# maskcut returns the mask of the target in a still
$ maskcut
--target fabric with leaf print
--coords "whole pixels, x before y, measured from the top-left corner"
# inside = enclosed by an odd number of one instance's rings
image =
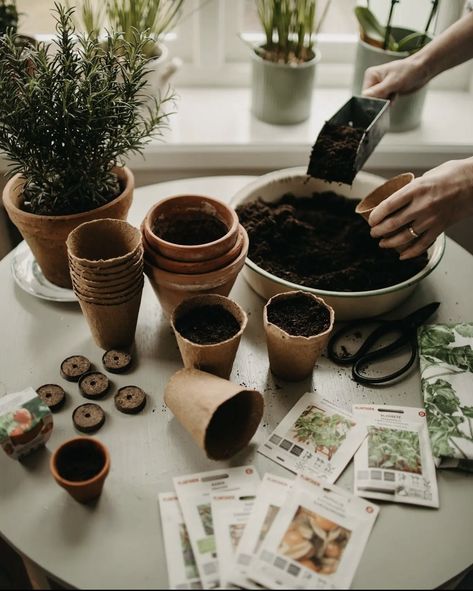
[[[425,325],[419,328],[418,336],[422,390],[433,454],[436,458],[438,467],[457,467],[473,471],[473,323],[460,323],[449,325]]]

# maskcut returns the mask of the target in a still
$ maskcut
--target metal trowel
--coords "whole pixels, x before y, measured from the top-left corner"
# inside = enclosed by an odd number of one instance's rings
[[[359,96],[352,96],[330,119],[326,121],[312,149],[307,174],[311,176],[329,181],[351,184],[389,127],[389,100],[378,99]]]

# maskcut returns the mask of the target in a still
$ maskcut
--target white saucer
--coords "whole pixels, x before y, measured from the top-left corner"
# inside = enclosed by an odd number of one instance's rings
[[[13,251],[11,266],[13,276],[18,286],[28,293],[42,299],[59,302],[76,302],[77,299],[72,289],[62,288],[51,283],[44,276],[31,251],[26,242],[22,241]]]

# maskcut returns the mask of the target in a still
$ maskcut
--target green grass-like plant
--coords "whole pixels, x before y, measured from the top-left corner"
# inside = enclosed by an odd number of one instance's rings
[[[18,12],[15,0],[0,0],[0,37],[8,32],[16,33],[18,28]]]
[[[151,97],[146,93],[147,59],[142,50],[150,39],[137,31],[128,41],[119,33],[110,34],[105,44],[92,35],[76,36],[72,16],[73,11],[56,4],[55,13],[57,35],[51,47],[43,43],[26,50],[16,45],[14,35],[8,35],[0,40],[0,149],[9,160],[9,174],[21,173],[25,179],[23,194],[25,210],[42,215],[72,214],[96,208],[108,202],[122,191],[112,167],[122,164],[123,157],[131,153],[140,153],[152,136],[161,135],[166,123],[163,105],[174,98],[169,94],[162,98]]]

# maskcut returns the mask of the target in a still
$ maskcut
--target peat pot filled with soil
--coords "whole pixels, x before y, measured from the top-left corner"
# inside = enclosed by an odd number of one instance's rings
[[[271,371],[278,377],[291,381],[298,381],[310,376],[317,360],[325,347],[334,324],[335,316],[334,310],[320,298],[308,293],[298,291],[278,294],[269,300],[265,307],[263,320],[265,330]]]
[[[248,232],[250,243],[244,276],[255,290],[266,299],[284,291],[301,290],[317,295],[334,308],[339,320],[369,317],[384,313],[397,306],[409,296],[420,281],[432,271],[440,261],[444,250],[445,238],[441,234],[425,254],[413,259],[400,262],[398,253],[392,249],[381,249],[370,235],[370,227],[355,210],[359,202],[387,180],[364,172],[358,173],[352,185],[332,183],[306,175],[304,168],[293,168],[273,172],[262,176],[239,191],[232,200],[242,224]]]
[[[247,316],[243,309],[235,302],[226,297],[215,294],[210,294],[188,298],[176,307],[171,318],[171,324],[175,333],[185,368],[195,368],[225,378],[229,378],[242,334],[247,324]]]

